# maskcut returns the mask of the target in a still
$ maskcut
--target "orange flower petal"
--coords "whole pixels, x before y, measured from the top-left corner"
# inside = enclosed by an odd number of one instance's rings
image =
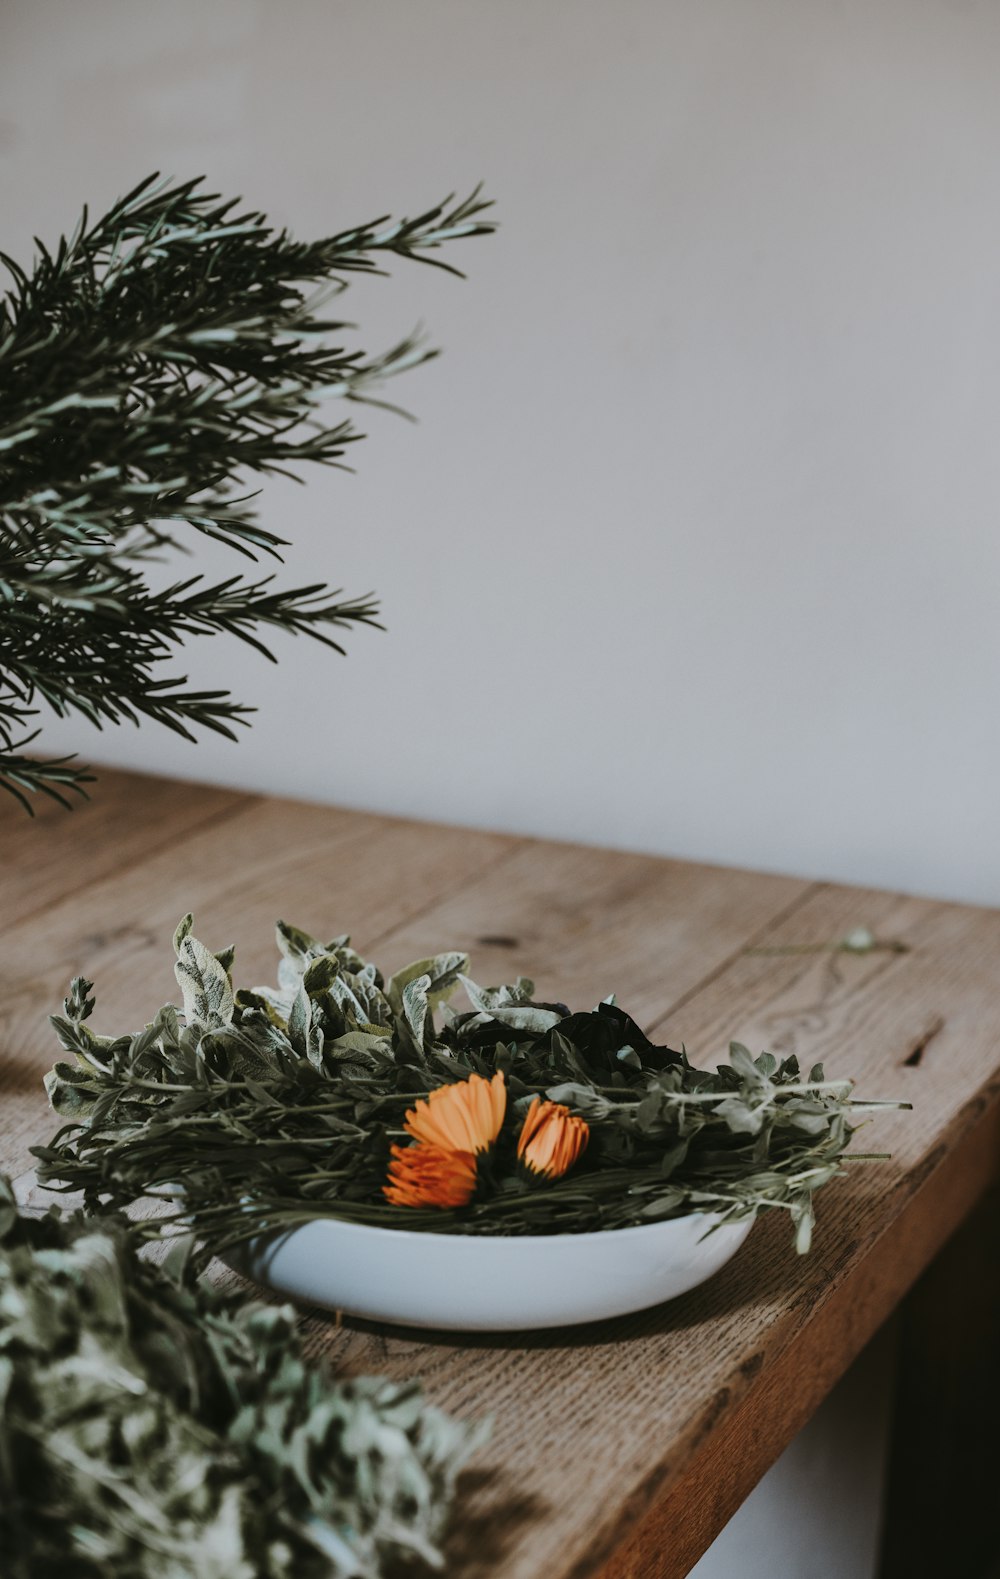
[[[529,1107],[518,1142],[517,1155],[530,1171],[554,1179],[562,1176],[573,1166],[585,1149],[589,1139],[589,1127],[583,1119],[570,1113],[568,1107],[548,1101],[542,1101],[536,1096]]]
[[[505,1116],[507,1095],[504,1077],[499,1071],[489,1081],[473,1072],[468,1079],[439,1087],[426,1100],[421,1099],[405,1114],[404,1129],[415,1139],[443,1149],[476,1154],[486,1150],[497,1138]]]
[[[470,1153],[423,1144],[408,1146],[392,1146],[391,1151],[392,1160],[389,1167],[389,1182],[382,1188],[386,1199],[394,1205],[420,1207],[456,1208],[467,1204],[475,1190],[477,1179],[476,1158]]]
[[[536,1095],[532,1100],[524,1120],[518,1143],[517,1152],[518,1157],[522,1157],[528,1144],[538,1129],[542,1113],[543,1104],[540,1098]],[[545,1103],[544,1107],[552,1107],[552,1103]]]

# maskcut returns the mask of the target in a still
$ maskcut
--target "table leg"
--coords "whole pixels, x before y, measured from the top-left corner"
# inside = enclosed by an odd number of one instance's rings
[[[1000,1187],[994,1186],[925,1272],[900,1307],[896,1393],[890,1435],[884,1522],[878,1579],[996,1579],[1000,1572],[1000,1517],[998,1513],[1000,1439]]]

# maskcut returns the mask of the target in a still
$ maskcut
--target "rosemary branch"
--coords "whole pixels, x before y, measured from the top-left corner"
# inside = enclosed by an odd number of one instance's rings
[[[203,728],[233,738],[251,711],[222,690],[195,691],[168,667],[186,639],[228,633],[273,659],[260,633],[267,628],[309,637],[342,654],[335,631],[379,623],[372,596],[350,597],[319,583],[282,589],[270,574],[254,579],[236,575],[210,586],[197,574],[155,592],[146,576],[151,562],[205,535],[253,562],[262,555],[280,563],[286,541],[258,522],[247,478],[297,474],[304,463],[340,467],[361,436],[352,419],[330,421],[328,402],[381,405],[385,381],[437,354],[415,335],[375,355],[351,347],[352,325],[326,311],[355,273],[382,274],[388,261],[420,261],[459,273],[439,249],[494,229],[478,192],[400,221],[381,220],[306,243],[203,189],[199,178],[172,185],[151,175],[93,222],[85,210],[75,230],[50,250],[40,241],[30,270],[0,252],[12,281],[0,309],[0,784],[27,809],[36,790],[66,804],[92,777],[71,758],[40,759],[26,751],[38,737],[28,726],[42,701],[56,716],[80,715],[96,726],[148,718],[191,740]]]

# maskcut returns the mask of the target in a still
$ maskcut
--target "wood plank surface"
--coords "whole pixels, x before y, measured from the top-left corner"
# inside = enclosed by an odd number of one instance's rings
[[[89,800],[75,800],[71,813],[41,794],[33,799],[34,816],[29,818],[13,799],[4,795],[0,804],[0,866],[3,900],[0,931],[5,932],[30,914],[85,890],[91,883],[117,874],[161,849],[182,841],[195,829],[220,821],[249,800],[240,793],[104,768]]]
[[[271,930],[276,913],[320,933],[348,932],[392,967],[443,946],[469,947],[480,981],[533,975],[542,994],[587,1007],[612,989],[638,1018],[706,1064],[722,1055],[731,1036],[856,1077],[863,1096],[913,1100],[913,1112],[880,1115],[858,1138],[864,1150],[892,1150],[891,1163],[858,1165],[820,1196],[816,1248],[806,1259],[794,1256],[788,1224],[776,1213],[758,1224],[738,1256],[711,1282],[682,1299],[630,1318],[562,1332],[454,1337],[307,1316],[309,1344],[347,1371],[422,1377],[434,1401],[466,1414],[492,1413],[495,1434],[466,1480],[448,1571],[463,1579],[680,1579],[984,1191],[997,1168],[1000,1110],[1000,913],[869,891],[399,821],[284,802],[246,799],[74,891],[6,930],[0,974],[0,1070],[4,1167],[27,1167],[27,1146],[49,1132],[36,1081],[54,1054],[45,1019],[77,971],[98,982],[97,1028],[140,1024],[173,995],[169,937],[180,912],[193,907],[206,942],[237,942],[240,981],[270,979],[274,966]],[[908,953],[799,953],[801,944],[827,944],[859,924],[907,945]],[[13,858],[26,892],[33,855],[27,835]],[[70,838],[56,822],[45,837]]]

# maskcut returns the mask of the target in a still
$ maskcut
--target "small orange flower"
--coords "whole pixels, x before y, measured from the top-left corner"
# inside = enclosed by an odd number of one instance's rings
[[[568,1171],[583,1153],[589,1140],[589,1126],[582,1118],[572,1115],[567,1107],[535,1096],[527,1113],[518,1143],[517,1155],[531,1172],[553,1179],[560,1177]]]
[[[382,1188],[386,1199],[394,1205],[415,1207],[424,1206],[452,1208],[467,1205],[476,1187],[477,1171],[475,1156],[468,1152],[424,1144],[407,1146],[393,1146],[391,1150],[392,1160],[389,1167],[389,1182]]]
[[[441,1086],[432,1092],[427,1100],[420,1100],[405,1114],[404,1129],[416,1140],[451,1151],[476,1154],[486,1151],[499,1134],[505,1116],[507,1096],[503,1073],[497,1072],[490,1081],[474,1073],[465,1080]]]

